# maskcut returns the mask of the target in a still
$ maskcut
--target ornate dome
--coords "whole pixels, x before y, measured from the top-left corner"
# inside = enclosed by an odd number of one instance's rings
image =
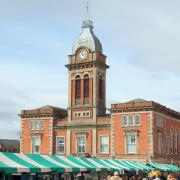
[[[89,20],[85,20],[87,21],[83,21],[82,30],[81,34],[78,37],[75,41],[73,47],[72,53],[75,54],[76,50],[81,47],[83,46],[88,48],[93,52],[98,52],[102,53],[102,46],[99,40],[95,35],[93,31],[93,22]]]

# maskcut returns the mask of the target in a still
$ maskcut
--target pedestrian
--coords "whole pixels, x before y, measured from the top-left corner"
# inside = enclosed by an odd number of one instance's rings
[[[119,176],[119,172],[117,170],[115,173],[114,171],[114,176],[110,177],[110,179],[108,180],[121,180],[123,179]]]
[[[167,176],[167,180],[177,180],[177,178],[175,174],[170,174]]]

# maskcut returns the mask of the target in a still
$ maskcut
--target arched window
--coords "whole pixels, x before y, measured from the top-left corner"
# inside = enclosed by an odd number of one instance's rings
[[[100,76],[99,79],[99,98],[102,99],[103,97],[103,83],[102,76]]]
[[[84,77],[84,104],[89,104],[89,76],[87,73]]]
[[[134,125],[134,121],[132,116],[129,116],[128,119],[129,121],[128,122],[129,126],[133,126]]]
[[[75,101],[76,105],[79,105],[80,104],[81,90],[81,80],[79,75],[77,75],[75,79]]]
[[[123,117],[122,121],[123,119],[122,125],[124,126],[128,126],[128,121],[127,116],[123,116]]]
[[[137,115],[134,117],[135,125],[140,125],[140,119],[139,115]]]

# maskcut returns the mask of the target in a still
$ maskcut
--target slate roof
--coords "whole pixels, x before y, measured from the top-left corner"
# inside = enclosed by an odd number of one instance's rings
[[[0,145],[3,147],[16,149],[20,149],[20,141],[19,140],[11,139],[0,139]]]

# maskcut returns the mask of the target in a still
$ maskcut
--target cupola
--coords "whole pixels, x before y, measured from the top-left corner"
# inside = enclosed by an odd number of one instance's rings
[[[92,52],[97,52],[102,53],[102,46],[99,40],[95,35],[93,31],[93,22],[89,20],[85,20],[84,22],[83,20],[82,27],[82,31],[80,35],[79,35],[75,41],[73,46],[72,53],[75,54],[76,50],[77,50],[81,47],[85,47],[89,49]]]

